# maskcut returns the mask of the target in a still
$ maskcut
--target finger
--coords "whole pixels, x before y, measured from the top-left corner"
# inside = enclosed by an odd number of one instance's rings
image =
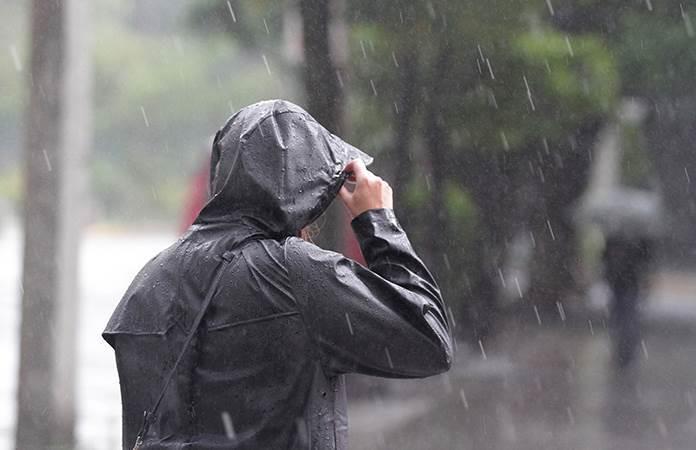
[[[364,163],[361,159],[356,159],[350,161],[345,167],[344,171],[351,172],[354,176],[356,180],[359,178],[364,178],[368,172]]]

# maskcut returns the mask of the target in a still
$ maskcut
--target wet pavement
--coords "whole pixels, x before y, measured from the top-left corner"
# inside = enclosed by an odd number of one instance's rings
[[[681,309],[662,308],[683,319],[679,328],[667,320],[652,325],[639,354],[639,364],[632,371],[617,375],[612,367],[607,332],[599,319],[591,324],[575,317],[569,308],[567,322],[545,320],[542,327],[535,320],[522,324],[511,321],[501,324],[498,335],[471,347],[460,344],[457,361],[449,374],[422,380],[369,380],[371,398],[351,399],[349,413],[351,449],[374,449],[569,450],[600,449],[615,450],[696,449],[696,322],[689,319],[696,316],[692,277],[682,274],[675,283],[673,277],[662,280],[667,287],[649,302],[655,305],[672,302]],[[99,335],[114,306],[139,267],[174,239],[173,234],[159,233],[124,234],[91,229],[83,244],[81,270],[83,299],[79,322],[78,411],[77,435],[80,449],[98,450],[120,448],[120,410],[118,384],[113,355]],[[6,363],[0,364],[0,450],[12,448],[16,383],[19,307],[19,237],[16,229],[0,229],[0,309],[0,350]]]
[[[375,381],[372,388],[382,393],[368,401],[354,402],[351,407],[351,447],[358,449],[484,449],[489,450],[598,449],[617,450],[696,449],[696,376],[696,336],[682,330],[670,333],[666,330],[654,330],[647,334],[636,365],[627,371],[617,371],[612,363],[606,330],[600,325],[590,326],[519,324],[508,321],[498,336],[483,344],[485,359],[480,349],[460,349],[458,362],[450,373],[423,381]],[[382,429],[378,425],[380,418],[415,405],[419,413],[403,417]]]

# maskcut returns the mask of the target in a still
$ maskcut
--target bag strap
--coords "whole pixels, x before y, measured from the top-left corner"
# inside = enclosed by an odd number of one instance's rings
[[[156,401],[149,411],[145,411],[142,426],[137,436],[133,450],[140,449],[142,445],[150,424],[151,419],[159,407],[169,385],[175,374],[179,364],[182,360],[192,341],[212,300],[222,276],[225,272],[224,269],[230,262],[234,260],[236,255],[234,250],[229,250],[220,256],[220,261],[218,265],[212,282],[207,292],[201,307],[195,319],[178,356],[173,366],[167,376]],[[239,248],[253,239],[246,239],[234,247]]]

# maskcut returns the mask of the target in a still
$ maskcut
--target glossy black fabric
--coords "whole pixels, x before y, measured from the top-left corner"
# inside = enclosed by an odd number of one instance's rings
[[[132,448],[145,411],[152,406],[198,312],[222,253],[234,248],[237,256],[228,264],[190,350],[186,354],[145,437],[143,448],[190,449],[345,449],[347,430],[344,372],[356,372],[388,377],[424,377],[448,370],[453,352],[448,322],[437,284],[412,248],[391,209],[369,210],[351,222],[369,266],[365,266],[293,236],[319,215],[334,198],[343,181],[342,169],[349,160],[359,157],[369,163],[371,158],[327,132],[302,109],[285,101],[269,101],[240,110],[216,135],[213,152],[211,189],[214,194],[195,223],[182,238],[147,263],[126,292],[103,333],[104,338],[114,347],[121,386],[123,413],[123,448]]]

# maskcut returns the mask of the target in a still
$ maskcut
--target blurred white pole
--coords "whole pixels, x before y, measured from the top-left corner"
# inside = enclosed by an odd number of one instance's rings
[[[92,91],[90,5],[90,0],[64,0],[66,11],[66,40],[64,93],[65,97],[62,146],[63,168],[60,195],[58,258],[59,277],[56,316],[55,386],[53,390],[56,413],[56,425],[54,441],[74,448],[75,411],[76,359],[80,293],[78,278],[80,244],[89,197],[86,189],[87,173],[86,159],[92,140],[92,110],[91,105]]]

